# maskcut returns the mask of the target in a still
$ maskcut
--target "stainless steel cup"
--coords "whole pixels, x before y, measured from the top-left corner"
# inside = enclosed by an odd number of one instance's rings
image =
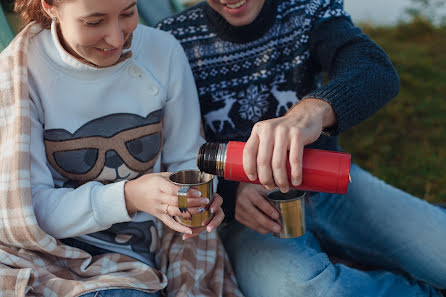
[[[306,230],[305,219],[305,198],[306,192],[294,189],[291,189],[289,192],[285,193],[280,192],[280,190],[275,190],[267,194],[267,198],[279,212],[280,216],[278,220],[282,227],[280,233],[273,233],[275,237],[284,238],[293,238],[298,237],[304,234]]]
[[[200,172],[199,170],[183,170],[171,174],[169,178],[171,182],[181,187],[177,195],[178,196],[179,208],[181,212],[187,212],[187,192],[191,187],[200,191],[203,198],[209,198],[210,202],[209,204],[205,206],[205,211],[199,214],[191,215],[191,219],[186,219],[179,216],[174,218],[182,224],[192,228],[198,227],[202,227],[202,222],[211,217],[209,210],[209,206],[212,202],[214,189],[213,188],[213,180],[214,176],[210,174]]]

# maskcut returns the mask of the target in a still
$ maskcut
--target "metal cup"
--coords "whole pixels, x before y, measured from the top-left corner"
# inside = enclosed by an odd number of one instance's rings
[[[304,234],[306,230],[305,219],[305,198],[306,192],[294,189],[291,189],[289,192],[285,193],[280,192],[280,190],[275,190],[267,194],[267,198],[279,212],[280,216],[278,220],[282,227],[280,233],[273,233],[275,237],[284,238],[293,238],[298,237]]]
[[[209,204],[205,206],[205,211],[201,213],[193,215],[188,219],[178,216],[174,218],[182,224],[192,228],[198,227],[202,227],[202,222],[211,217],[209,210],[209,206],[212,202],[213,198],[213,175],[201,172],[198,170],[183,170],[171,174],[169,178],[171,182],[181,187],[177,194],[179,207],[181,212],[187,212],[187,192],[191,187],[200,191],[203,198],[209,198],[210,202]]]

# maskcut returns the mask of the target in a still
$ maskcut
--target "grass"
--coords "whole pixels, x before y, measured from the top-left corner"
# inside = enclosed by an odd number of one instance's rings
[[[428,22],[421,19],[414,19],[411,23],[401,24],[394,27],[374,27],[367,25],[362,26],[363,30],[386,51],[392,61],[400,76],[401,88],[399,95],[373,116],[341,136],[340,143],[345,151],[352,153],[355,162],[383,180],[407,192],[431,202],[446,202],[446,176],[445,172],[446,162],[446,40],[446,27],[434,27]]]

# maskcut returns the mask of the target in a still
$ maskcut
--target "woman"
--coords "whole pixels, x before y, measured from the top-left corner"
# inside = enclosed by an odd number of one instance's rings
[[[26,26],[1,56],[2,73],[9,73],[10,88],[2,88],[2,110],[11,110],[3,117],[10,119],[2,123],[2,136],[12,135],[17,126],[22,133],[19,138],[25,141],[24,149],[13,150],[20,145],[11,146],[11,154],[21,160],[25,169],[11,170],[11,176],[25,172],[25,182],[17,187],[9,180],[7,195],[2,195],[2,209],[14,209],[19,215],[21,229],[10,229],[12,222],[3,216],[1,243],[10,255],[3,265],[8,265],[12,283],[2,281],[0,288],[4,292],[15,290],[14,295],[75,296],[86,295],[103,296],[158,296],[165,287],[168,295],[186,294],[209,295],[238,295],[221,243],[213,231],[224,218],[221,208],[222,198],[216,194],[209,207],[214,214],[207,226],[194,230],[178,223],[171,217],[200,213],[209,200],[196,190],[188,190],[188,213],[182,214],[178,208],[177,195],[179,187],[169,182],[169,172],[159,173],[161,167],[173,171],[195,167],[195,151],[203,141],[199,134],[200,120],[196,90],[188,63],[180,45],[168,34],[146,27],[138,26],[138,14],[135,0],[32,0],[17,0],[15,6]],[[2,175],[15,162],[2,157]],[[29,182],[31,194],[24,185]],[[1,147],[8,141],[2,137]],[[196,256],[203,254],[205,261]],[[8,233],[18,235],[11,238]],[[179,236],[174,231],[185,234]]]

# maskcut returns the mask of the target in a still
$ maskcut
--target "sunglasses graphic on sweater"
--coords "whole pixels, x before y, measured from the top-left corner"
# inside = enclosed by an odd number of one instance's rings
[[[47,160],[52,167],[65,178],[81,182],[95,180],[103,182],[111,182],[124,179],[130,179],[150,171],[153,167],[160,153],[162,145],[162,111],[160,110],[151,113],[145,118],[132,114],[113,114],[88,122],[72,134],[64,129],[58,129],[44,130],[44,140]]]

